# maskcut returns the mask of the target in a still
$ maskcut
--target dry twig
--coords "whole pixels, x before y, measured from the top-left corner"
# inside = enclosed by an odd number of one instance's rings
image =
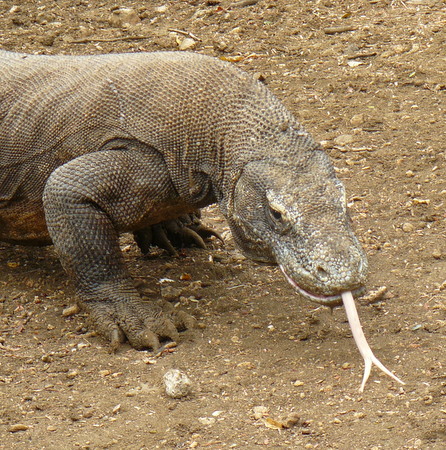
[[[356,29],[356,27],[349,25],[344,25],[346,26],[329,27],[324,29],[324,33],[329,35],[334,34],[346,32],[351,31],[355,31]]]
[[[236,2],[231,5],[234,7],[242,7],[255,5],[260,0],[242,0],[237,2]]]
[[[71,41],[71,43],[80,44],[99,42],[116,42],[123,41],[144,40],[149,39],[152,37],[150,36],[120,36],[122,37],[112,38],[94,38],[96,37],[89,38],[79,39]]]
[[[174,32],[191,38],[196,41],[200,42],[203,40],[198,37],[190,32],[173,28],[169,28],[168,31],[170,32]]]

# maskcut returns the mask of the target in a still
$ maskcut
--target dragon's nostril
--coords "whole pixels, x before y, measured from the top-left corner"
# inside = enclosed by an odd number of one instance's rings
[[[321,266],[317,266],[316,269],[316,275],[319,280],[323,281],[327,281],[329,277],[329,273]]]

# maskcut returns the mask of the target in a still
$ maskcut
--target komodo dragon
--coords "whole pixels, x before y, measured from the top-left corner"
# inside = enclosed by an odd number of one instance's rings
[[[261,83],[229,63],[211,57],[182,52],[137,53],[94,56],[38,56],[0,51],[0,240],[15,243],[54,244],[63,266],[76,285],[78,302],[88,313],[94,327],[116,347],[127,338],[134,348],[157,348],[160,337],[178,338],[178,329],[193,325],[193,319],[184,313],[163,310],[157,303],[142,301],[126,268],[118,241],[119,233],[134,231],[137,237],[150,236],[151,226],[187,215],[216,201],[229,224],[236,242],[243,252],[255,260],[279,264],[287,279],[305,296],[319,303],[330,305],[339,302],[341,292],[357,290],[364,284],[367,270],[366,258],[350,226],[343,186],[337,178],[327,155],[269,90]]]

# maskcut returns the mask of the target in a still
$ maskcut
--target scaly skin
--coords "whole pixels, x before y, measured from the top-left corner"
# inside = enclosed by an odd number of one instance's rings
[[[193,213],[203,206],[217,202],[230,225],[236,241],[244,252],[254,259],[279,264],[289,280],[306,296],[321,303],[332,304],[338,301],[342,292],[355,290],[363,284],[367,270],[366,258],[350,227],[343,186],[337,179],[326,154],[268,89],[249,75],[220,60],[191,53],[167,52],[74,57],[66,56],[34,56],[0,51],[0,240],[16,243],[54,244],[63,266],[76,285],[79,304],[88,311],[94,327],[117,347],[126,337],[135,348],[158,347],[160,337],[177,338],[177,329],[193,326],[194,320],[190,316],[159,305],[142,301],[125,266],[118,244],[119,233],[132,231],[143,250],[159,223],[179,224],[175,220]]]

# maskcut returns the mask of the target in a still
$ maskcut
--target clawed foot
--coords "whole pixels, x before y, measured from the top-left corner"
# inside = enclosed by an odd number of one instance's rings
[[[166,250],[171,256],[177,256],[176,248],[195,246],[201,248],[206,248],[205,240],[212,236],[216,237],[223,242],[222,237],[215,231],[201,223],[199,213],[182,215],[177,219],[165,221],[142,230],[134,232],[134,236],[135,240],[143,254],[148,254],[151,246],[157,246]]]
[[[137,298],[132,298],[115,301],[99,301],[91,300],[80,303],[81,307],[89,313],[89,320],[96,331],[110,341],[112,352],[117,350],[120,344],[128,340],[131,346],[139,350],[151,348],[155,351],[160,348],[160,339],[169,339],[177,342],[179,338],[179,331],[196,327],[197,322],[194,317],[173,307],[170,303],[163,301],[155,302],[147,301]]]

